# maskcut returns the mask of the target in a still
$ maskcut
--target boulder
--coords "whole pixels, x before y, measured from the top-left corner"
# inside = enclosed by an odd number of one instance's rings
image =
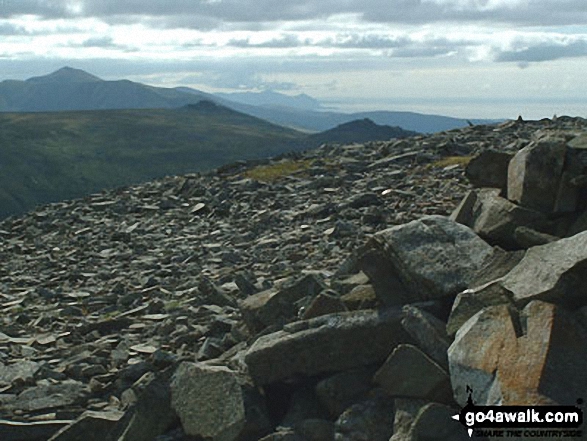
[[[162,434],[177,420],[177,416],[171,406],[171,393],[169,383],[170,370],[165,373],[158,378],[154,373],[150,372],[146,374],[134,384],[131,390],[135,393],[137,401],[127,412],[127,421],[124,422],[124,427],[116,441],[153,441],[157,436]]]
[[[554,212],[568,149],[565,138],[546,137],[530,144],[519,151],[510,162],[508,172],[508,182],[507,199],[524,207],[550,214]]]
[[[217,366],[211,366],[200,363],[183,362],[177,369],[171,383],[171,397],[172,407],[180,418],[183,429],[187,435],[205,438],[215,441],[232,441],[236,439],[245,425],[245,410],[242,389],[235,373],[228,368]]]
[[[272,288],[250,296],[240,303],[240,307],[244,320],[252,331],[259,332],[268,326],[289,321],[297,316],[299,307],[296,303],[307,297],[313,298],[326,288],[322,281],[314,274],[309,274],[297,279],[291,279],[278,288]]]
[[[366,398],[368,392],[373,388],[372,379],[375,372],[375,369],[369,367],[350,370],[336,374],[320,381],[316,386],[316,393],[320,401],[327,409],[332,417],[336,418],[347,408],[353,404]]]
[[[499,305],[506,305],[510,304],[513,306],[512,294],[503,287],[500,280],[495,280],[484,285],[463,291],[456,297],[446,328],[448,335],[454,336],[459,329],[472,317],[480,311],[487,307]]]
[[[324,291],[316,296],[304,311],[301,318],[305,320],[327,314],[348,311],[348,309],[339,297],[328,291]]]
[[[359,440],[380,441],[388,441],[393,434],[394,414],[393,400],[384,395],[378,395],[363,401],[362,401],[351,406],[340,415],[335,424],[335,441]]]
[[[503,152],[490,149],[484,151],[472,158],[465,168],[465,175],[473,187],[480,188],[497,188],[505,190],[507,187],[507,176],[509,163],[513,156],[511,153]]]
[[[450,345],[450,340],[447,335],[445,323],[431,314],[413,305],[406,305],[403,309],[405,316],[402,320],[402,326],[421,350],[428,356],[444,369],[448,371],[448,366],[447,351]]]
[[[124,413],[119,411],[98,412],[94,411],[85,411],[78,419],[62,429],[49,439],[49,441],[78,441],[82,439],[85,441],[116,441],[114,430],[117,424],[123,417]]]
[[[471,439],[462,425],[451,417],[458,413],[456,410],[446,405],[435,403],[428,403],[419,410],[414,420],[410,433],[409,441],[418,441],[422,440],[431,441],[467,441]]]
[[[383,361],[399,343],[411,341],[400,324],[404,313],[399,309],[390,309],[382,311],[358,311],[325,315],[306,321],[294,323],[294,327],[263,336],[256,340],[245,355],[245,359],[249,372],[256,384],[261,385],[267,384],[301,375],[310,376],[328,372],[342,371]]]
[[[508,249],[519,249],[520,245],[515,236],[516,229],[520,227],[542,228],[546,227],[546,217],[541,212],[519,206],[499,196],[499,189],[481,189],[469,192],[451,215],[451,219],[470,227],[481,237],[490,243]]]
[[[520,312],[506,305],[488,307],[477,313],[460,328],[449,350],[450,373],[455,399],[461,406],[465,406],[468,397],[467,386],[473,388],[473,400],[478,405],[518,405],[573,404],[582,391],[587,390],[587,378],[584,373],[587,369],[587,333],[572,313],[559,306],[539,301],[532,301]]]
[[[452,398],[449,376],[445,370],[415,346],[407,344],[400,344],[392,353],[374,376],[374,382],[379,385],[389,395],[395,397],[425,398],[434,401],[450,402]]]
[[[395,413],[393,435],[389,441],[413,441],[413,439],[410,435],[410,432],[413,426],[414,421],[419,411],[427,402],[423,400],[408,398],[398,398],[394,400]]]
[[[418,301],[450,297],[465,289],[493,252],[492,248],[469,228],[450,220],[446,217],[433,215],[379,232],[368,242],[360,258],[360,267],[370,278],[378,298],[384,305],[401,305]]]
[[[500,283],[507,291],[511,292],[515,302],[523,304],[535,299],[570,305],[577,305],[581,306],[587,304],[587,276],[585,270],[587,266],[587,231],[571,237],[547,244],[530,248],[526,253],[524,257],[503,279]]]

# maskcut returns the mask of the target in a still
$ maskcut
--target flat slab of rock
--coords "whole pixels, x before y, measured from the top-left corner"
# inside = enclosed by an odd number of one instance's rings
[[[112,440],[114,436],[114,429],[123,416],[123,412],[116,411],[108,412],[99,412],[87,411],[75,421],[51,437],[49,441],[77,441],[81,440],[88,441],[97,441]]]
[[[68,420],[59,420],[32,422],[19,422],[0,420],[0,439],[3,441],[43,441],[48,439],[62,428],[67,426],[72,422]]]
[[[473,399],[476,404],[525,405],[560,404],[575,403],[577,391],[587,391],[587,333],[571,313],[559,306],[539,301],[532,301],[518,314],[513,308],[503,305],[486,308],[475,315],[460,328],[453,343],[449,349],[449,357],[451,380],[456,401],[463,406],[468,402],[467,385],[473,389]]]
[[[371,278],[377,297],[386,305],[401,305],[418,301],[442,298],[455,295],[467,287],[474,278],[477,272],[493,254],[492,247],[479,237],[469,228],[442,216],[425,216],[419,220],[387,229],[375,235],[367,245],[360,259],[361,270]]]
[[[538,299],[558,303],[581,306],[587,304],[587,274],[585,270],[587,266],[587,231],[571,237],[547,244],[530,248],[522,259],[503,279],[501,283],[504,288],[512,293],[514,301],[518,303],[526,303],[533,299]]]
[[[411,341],[401,325],[403,314],[401,309],[390,309],[383,311],[358,311],[326,315],[306,321],[294,323],[298,329],[294,332],[280,331],[260,337],[247,352],[245,359],[250,374],[257,385],[267,384],[301,375],[309,376],[327,372],[336,372],[369,365],[384,360],[399,343]]]

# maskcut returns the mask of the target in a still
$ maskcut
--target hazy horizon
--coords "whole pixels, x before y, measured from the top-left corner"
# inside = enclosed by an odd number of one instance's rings
[[[304,93],[339,111],[398,110],[471,118],[515,118],[538,119],[555,115],[587,116],[587,85],[584,80],[587,63],[587,5],[583,0],[409,0],[282,1],[214,0],[161,2],[150,0],[139,2],[105,0],[17,1],[1,0],[0,5],[0,62],[1,80],[45,75],[64,66],[82,69],[107,80],[128,79],[159,87],[189,86],[209,93],[270,90],[293,95]]]

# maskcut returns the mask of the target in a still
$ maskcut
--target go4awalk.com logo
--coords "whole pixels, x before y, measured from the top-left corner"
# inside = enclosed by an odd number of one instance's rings
[[[583,411],[578,406],[478,406],[473,403],[471,389],[466,387],[469,395],[467,404],[460,413],[453,416],[454,420],[458,421],[466,427],[469,436],[499,437],[550,438],[556,439],[563,438],[577,438],[582,436]],[[583,404],[583,400],[577,400],[578,405]]]

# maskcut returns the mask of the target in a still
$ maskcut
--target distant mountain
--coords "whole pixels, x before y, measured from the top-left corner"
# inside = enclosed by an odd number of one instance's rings
[[[37,205],[84,196],[100,190],[138,183],[164,176],[209,170],[237,160],[270,157],[289,151],[297,140],[303,140],[306,135],[206,101],[176,109],[155,109],[109,110],[19,113],[0,113],[0,217],[24,212]]]
[[[326,143],[363,143],[371,141],[384,140],[388,140],[394,138],[404,138],[418,134],[416,132],[403,130],[402,128],[376,124],[372,120],[365,118],[366,119],[357,120],[342,124],[332,129],[308,136],[306,142],[314,144],[316,146]]]
[[[430,133],[468,126],[467,120],[435,115],[428,115],[410,112],[393,112],[389,111],[350,113],[328,112],[320,111],[315,107],[321,104],[307,95],[289,96],[273,92],[224,94],[214,95],[205,93],[198,90],[184,87],[174,88],[163,88],[150,86],[127,80],[107,81],[81,70],[67,67],[47,75],[31,78],[25,81],[7,80],[0,82],[0,112],[25,112],[118,109],[139,109],[176,108],[206,99],[230,108],[280,125],[310,132],[321,132],[351,121],[367,118],[380,125],[398,126],[404,129],[424,133]],[[496,122],[498,120],[470,120],[475,124],[484,124]]]
[[[115,109],[166,108],[180,107],[184,105],[197,102],[202,99],[210,99],[210,96],[202,92],[188,94],[172,89],[152,87],[127,80],[106,81],[81,70],[65,67],[46,76],[35,77],[24,81],[7,80],[0,82],[0,111],[7,112],[25,112]]]
[[[302,111],[292,108],[275,108],[271,109],[266,107],[250,106],[241,104],[235,105],[230,106],[241,111],[280,125],[306,131],[317,132],[328,130],[342,124],[356,120],[369,119],[377,124],[395,127],[400,127],[406,130],[422,133],[432,133],[459,128],[467,127],[470,121],[474,125],[493,124],[504,120],[469,119],[471,120],[436,115],[422,114],[413,112],[381,111],[350,113],[346,113],[319,111]]]
[[[292,108],[300,110],[312,110],[316,111],[321,109],[322,105],[319,101],[305,94],[301,94],[293,96],[283,94],[272,91],[264,91],[262,92],[221,93],[216,93],[215,96],[234,102],[244,104],[255,106],[259,106],[271,108]]]

